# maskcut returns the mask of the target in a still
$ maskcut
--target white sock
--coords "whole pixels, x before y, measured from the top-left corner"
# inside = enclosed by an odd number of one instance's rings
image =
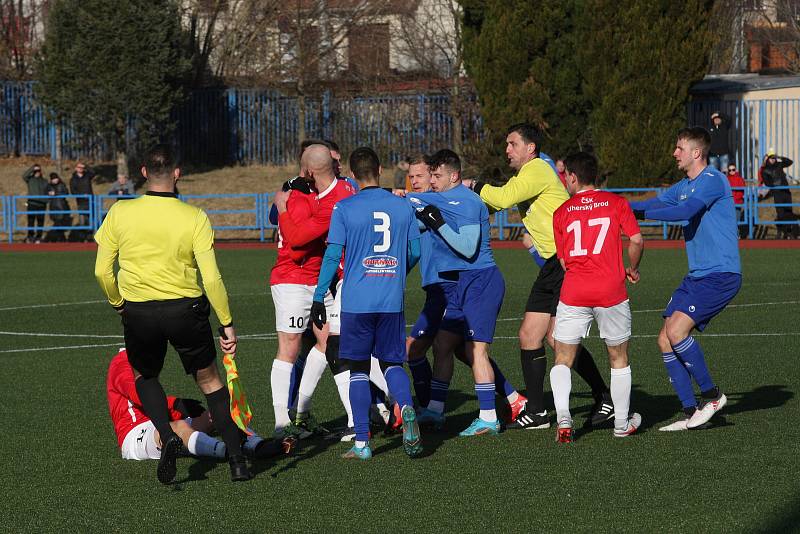
[[[365,447],[368,442],[366,441],[360,441],[356,440],[355,442],[355,446],[358,448],[362,448]]]
[[[514,404],[512,403],[516,402],[519,397],[519,393],[517,391],[513,391],[511,394],[507,395],[507,399],[509,403],[510,404]]]
[[[610,392],[614,408],[615,428],[624,428],[627,424],[629,413],[630,395],[632,384],[632,375],[630,366],[619,369],[611,369],[610,388]]]
[[[383,373],[380,368],[380,364],[378,359],[374,357],[371,357],[371,364],[369,377],[371,382],[384,392],[387,397],[389,396],[388,386],[385,379]]]
[[[349,398],[349,383],[350,371],[344,371],[333,376],[336,384],[341,402],[347,414],[347,428],[352,428],[354,425],[352,410]]]
[[[320,351],[315,347],[312,347],[308,354],[298,390],[298,397],[297,412],[305,414],[311,411],[312,397],[320,379],[324,373],[327,366],[327,360],[325,354]]]
[[[221,459],[225,457],[226,451],[226,447],[224,443],[202,432],[196,431],[191,434],[187,446],[190,453],[197,456],[217,458]]]
[[[479,410],[479,418],[484,421],[489,422],[493,422],[497,421],[497,417],[495,408],[490,410]]]
[[[427,409],[435,412],[441,414],[444,412],[445,404],[444,402],[435,400],[430,400],[428,404]]]
[[[272,398],[275,417],[275,431],[281,430],[290,424],[288,411],[289,393],[293,364],[276,359],[273,362],[271,373],[271,384]]]
[[[556,414],[557,421],[567,418],[571,419],[569,407],[569,401],[571,390],[571,373],[570,368],[563,364],[559,364],[552,367],[550,374],[550,379]]]

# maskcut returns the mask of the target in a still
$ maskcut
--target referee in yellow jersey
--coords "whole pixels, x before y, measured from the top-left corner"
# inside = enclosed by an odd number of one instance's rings
[[[225,337],[220,339],[221,348],[228,353],[235,352],[237,340],[228,303],[227,293],[217,266],[213,248],[214,236],[209,220],[205,212],[178,199],[174,191],[181,171],[174,165],[168,146],[159,146],[150,152],[141,171],[147,182],[147,192],[142,197],[114,203],[95,236],[98,247],[95,268],[95,276],[111,304],[121,314],[128,359],[134,370],[136,389],[145,413],[150,417],[161,437],[161,457],[157,470],[158,480],[165,484],[172,482],[176,474],[176,459],[181,450],[181,440],[170,427],[166,396],[158,379],[169,342],[179,355],[186,373],[192,375],[205,396],[213,421],[227,447],[232,481],[242,481],[252,478],[241,449],[242,435],[230,416],[228,390],[220,376],[216,361],[216,350],[209,318],[211,306],[224,328]],[[198,271],[202,277],[205,296],[198,283]],[[118,279],[114,271],[114,262],[119,259]]]
[[[541,134],[535,126],[524,123],[512,125],[507,131],[506,152],[510,166],[518,173],[500,188],[478,181],[464,181],[465,185],[471,187],[491,209],[500,210],[522,203],[530,205],[522,221],[531,237],[540,260],[541,269],[532,287],[519,333],[521,361],[528,398],[526,407],[508,429],[547,429],[550,424],[544,404],[543,392],[546,367],[544,340],[553,348],[552,333],[564,272],[556,256],[553,227],[553,212],[568,199],[569,195],[550,164],[540,157]],[[573,369],[591,386],[595,402],[590,418],[592,424],[597,425],[613,417],[613,409],[608,388],[591,355],[585,348],[581,347]]]

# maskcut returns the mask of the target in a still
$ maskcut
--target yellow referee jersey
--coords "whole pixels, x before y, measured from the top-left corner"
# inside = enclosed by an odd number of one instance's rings
[[[99,246],[95,269],[95,275],[111,304],[118,307],[125,301],[137,302],[169,300],[186,297],[200,297],[202,292],[198,282],[198,271],[201,275],[205,292],[221,324],[227,325],[232,323],[227,294],[217,266],[213,248],[214,236],[209,219],[203,210],[183,202],[171,193],[149,192],[139,198],[119,201],[112,206],[94,237]],[[119,258],[118,281],[114,273],[114,261]]]
[[[488,205],[496,210],[506,209],[522,202],[530,202],[530,206],[522,221],[529,233],[540,256],[546,260],[556,253],[553,229],[553,212],[570,197],[555,172],[549,164],[540,158],[536,158],[524,164],[517,174],[501,187],[486,185],[480,189],[480,197]]]

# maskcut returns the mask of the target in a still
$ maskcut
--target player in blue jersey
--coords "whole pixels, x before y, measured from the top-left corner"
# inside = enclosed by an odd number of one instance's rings
[[[444,285],[447,302],[443,322],[456,322],[460,328],[460,334],[466,341],[466,358],[471,362],[480,411],[479,416],[461,435],[497,434],[501,428],[495,409],[495,378],[489,355],[489,346],[493,340],[497,316],[501,307],[505,289],[503,277],[495,264],[489,242],[489,211],[479,197],[461,184],[461,166],[459,157],[451,150],[440,150],[428,160],[433,183],[438,191],[408,195],[409,200],[416,206],[417,216],[431,233],[433,260],[440,278],[451,283]],[[441,336],[458,338],[443,326],[437,337],[437,345]]]
[[[402,366],[406,356],[405,345],[404,297],[406,274],[419,258],[419,231],[413,210],[406,201],[379,187],[380,165],[378,157],[372,149],[361,146],[350,155],[350,167],[360,187],[359,193],[336,204],[332,215],[327,247],[318,283],[329,287],[344,253],[344,271],[341,301],[341,315],[340,358],[348,360],[350,371],[350,399],[355,424],[356,440],[354,446],[345,454],[345,458],[369,459],[373,455],[369,443],[369,409],[371,398],[369,380],[371,355],[379,360],[390,392],[401,408],[404,450],[411,458],[422,453],[422,443],[411,398],[410,382]],[[315,292],[311,313],[312,319],[319,329],[327,320],[324,302],[324,291]]]
[[[637,217],[665,221],[682,221],[689,266],[689,272],[672,296],[663,314],[665,321],[658,337],[658,342],[669,378],[683,406],[685,417],[660,429],[664,431],[686,430],[700,427],[725,405],[728,400],[711,378],[700,344],[690,335],[694,328],[702,332],[711,320],[723,310],[739,291],[742,281],[738,244],[737,217],[729,182],[721,172],[707,163],[710,141],[710,134],[702,127],[680,129],[674,154],[678,168],[688,175],[656,198],[630,204]],[[701,390],[700,404],[695,397],[692,378]]]
[[[453,370],[450,355],[454,352],[456,357],[471,368],[471,362],[467,360],[464,348],[463,331],[463,322],[458,320],[442,320],[446,310],[446,285],[455,283],[439,277],[433,251],[433,232],[423,232],[420,239],[421,253],[419,264],[422,286],[426,296],[425,303],[407,339],[408,362],[419,406],[423,408],[417,419],[420,425],[441,429],[445,421],[445,403]],[[449,181],[440,174],[439,179],[433,183],[426,156],[416,155],[409,158],[408,175],[412,193],[424,193],[431,189],[437,193],[441,187],[451,188]],[[495,376],[496,392],[508,401],[507,422],[513,422],[524,407],[527,399],[517,391],[505,377],[494,360],[490,360]],[[436,369],[432,369],[425,355],[438,335],[437,343],[433,347]]]

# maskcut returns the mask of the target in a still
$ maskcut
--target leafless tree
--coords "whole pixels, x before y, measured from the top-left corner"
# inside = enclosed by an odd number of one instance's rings
[[[773,53],[782,59],[779,69],[788,71],[795,74],[800,73],[800,0],[765,0],[762,4],[762,8],[759,12],[759,17],[753,22],[752,35],[758,40],[768,45],[769,53]]]

